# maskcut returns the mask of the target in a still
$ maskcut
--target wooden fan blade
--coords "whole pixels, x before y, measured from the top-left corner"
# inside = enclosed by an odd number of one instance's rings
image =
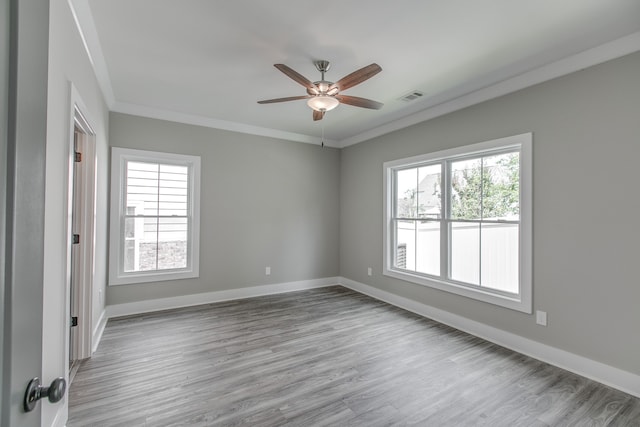
[[[341,91],[345,90],[358,84],[372,77],[383,70],[378,64],[373,63],[356,71],[344,77],[332,85],[329,89],[330,90],[336,87]]]
[[[318,93],[316,86],[308,79],[289,67],[283,64],[275,64],[273,65],[283,73],[298,83],[315,93]]]
[[[364,98],[352,96],[338,95],[334,97],[339,100],[341,103],[358,107],[366,108],[371,109],[380,109],[383,105],[383,103]]]
[[[281,98],[265,100],[258,101],[259,104],[265,104],[283,102],[291,101],[296,100],[307,99],[311,97],[306,95],[305,95],[303,96],[298,96]]]
[[[325,112],[323,111],[321,111],[313,110],[313,120],[315,121],[322,120],[324,116]]]

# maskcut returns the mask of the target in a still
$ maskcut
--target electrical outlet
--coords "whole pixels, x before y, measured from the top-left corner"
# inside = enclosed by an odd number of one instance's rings
[[[547,326],[547,312],[538,310],[536,312],[536,323],[539,325],[543,326]]]
[[[370,267],[368,267],[367,272],[368,276],[372,276],[372,268]]]
[[[103,304],[103,294],[102,289],[99,289],[98,293],[99,295],[99,303]]]
[[[271,274],[271,267],[269,266],[268,265],[265,269],[265,275],[267,275],[267,276]]]

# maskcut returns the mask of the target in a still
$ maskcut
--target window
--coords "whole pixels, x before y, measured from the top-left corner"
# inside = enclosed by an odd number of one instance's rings
[[[385,247],[384,274],[393,277],[521,311],[531,313],[531,148],[532,134],[524,134],[438,152],[384,163],[385,183]]]
[[[200,157],[118,148],[113,147],[112,152],[110,243],[110,284],[114,285],[199,277],[199,209]]]

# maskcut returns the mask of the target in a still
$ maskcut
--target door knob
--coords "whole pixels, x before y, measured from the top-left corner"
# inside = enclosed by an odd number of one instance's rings
[[[29,383],[26,390],[24,400],[24,412],[30,412],[35,408],[37,401],[46,396],[51,403],[55,403],[61,400],[65,393],[66,389],[66,382],[64,378],[60,377],[53,380],[50,386],[46,387],[41,385],[39,378],[35,377]]]

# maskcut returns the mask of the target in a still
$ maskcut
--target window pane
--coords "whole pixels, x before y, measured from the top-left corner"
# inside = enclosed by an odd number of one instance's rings
[[[130,239],[135,238],[135,219],[133,218],[125,218],[125,220],[124,235],[125,239]],[[135,210],[130,208],[127,209],[127,214],[131,214],[131,215],[135,214]]]
[[[146,229],[147,227],[146,223],[150,219],[136,218],[125,218],[125,223],[124,262],[124,272],[132,272],[145,270],[155,269],[155,249],[149,250],[148,241],[155,243],[155,236],[147,237]],[[131,209],[127,209],[127,213],[130,213]],[[140,261],[144,258],[143,262]]]
[[[481,253],[481,286],[517,294],[519,291],[519,226],[516,224],[482,224]]]
[[[127,165],[126,215],[138,215],[153,216],[149,218],[125,218],[125,271],[130,272],[183,268],[187,268],[187,229],[189,209],[188,202],[189,167],[182,166],[137,162],[129,161]],[[173,216],[177,218],[161,218],[157,216]]]
[[[187,239],[188,223],[186,218],[160,218],[158,226],[158,270],[164,269],[187,268]]]
[[[441,215],[441,164],[435,164],[418,168],[418,188],[417,197],[418,217],[423,218],[428,218],[439,219]]]
[[[127,214],[133,207],[134,215],[157,215],[158,211],[158,182],[159,164],[145,163],[129,161],[127,165],[126,196],[126,202]]]
[[[124,271],[127,272],[137,271],[135,249],[136,251],[135,240],[126,239],[124,243]]]
[[[471,159],[451,162],[451,208],[451,219],[480,219],[481,211],[482,179],[481,159]]]
[[[451,279],[471,284],[480,285],[480,225],[475,223],[459,223],[453,222],[451,225]]]
[[[396,252],[395,267],[415,271],[415,254],[416,256],[415,246],[416,238],[415,221],[396,221]]]
[[[483,198],[482,202],[483,214],[483,219],[494,219],[519,220],[519,152],[490,156],[483,158]]]
[[[157,254],[158,244],[154,241],[136,240],[136,258],[134,261],[138,267],[134,271],[148,271],[156,269]],[[127,262],[125,259],[125,265]]]
[[[413,218],[417,217],[417,174],[417,168],[411,168],[413,169],[408,169],[396,171],[396,217],[405,218]]]
[[[440,275],[440,222],[430,221],[419,221],[417,225],[416,266],[416,271],[427,274],[436,275]]]
[[[168,216],[171,215],[186,216],[188,207],[188,167],[184,166],[166,165],[161,163],[160,167],[159,184],[159,193],[158,197],[159,203],[159,214]]]

